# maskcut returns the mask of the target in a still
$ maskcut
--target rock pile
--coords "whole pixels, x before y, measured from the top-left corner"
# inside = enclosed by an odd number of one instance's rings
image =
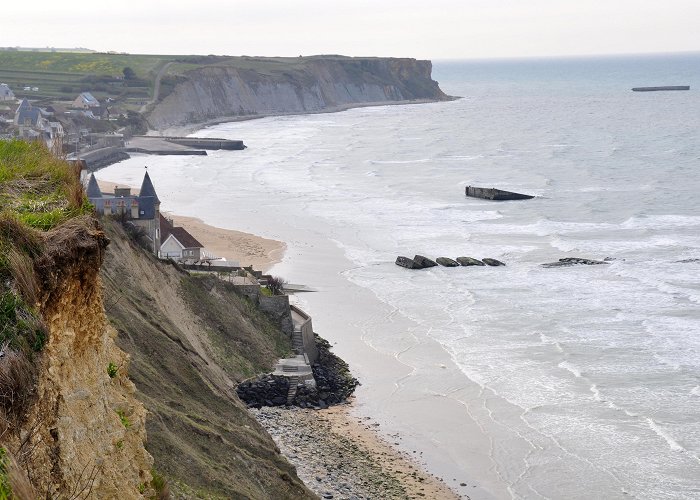
[[[505,263],[491,258],[485,258],[480,260],[470,257],[458,257],[454,260],[446,257],[439,257],[434,261],[421,255],[415,255],[413,259],[403,256],[398,256],[394,264],[409,269],[422,269],[432,267],[439,265],[444,267],[477,266],[505,266]]]
[[[299,407],[320,409],[337,404],[345,402],[359,384],[358,380],[351,376],[347,363],[330,352],[331,345],[316,334],[316,342],[319,353],[318,362],[312,365],[312,370],[316,385],[315,389],[300,382],[296,388],[296,393],[292,404]],[[290,385],[289,378],[283,376],[265,375],[256,379],[243,382],[238,386],[237,391],[239,398],[251,408],[260,408],[264,406],[286,406]]]
[[[609,264],[605,261],[598,261],[589,259],[581,258],[562,258],[555,262],[542,264],[543,267],[551,268],[554,267],[568,267],[578,265],[596,265]]]
[[[237,392],[239,398],[251,408],[260,408],[264,406],[279,406],[286,405],[289,388],[289,379],[283,376],[265,375],[254,380],[246,381],[238,385]]]

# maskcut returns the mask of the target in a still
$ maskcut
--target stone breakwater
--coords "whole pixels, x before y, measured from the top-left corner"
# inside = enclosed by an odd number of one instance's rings
[[[311,366],[315,383],[315,388],[299,382],[292,400],[289,400],[290,390],[290,383],[296,383],[294,378],[280,375],[265,375],[252,380],[242,382],[237,388],[238,397],[251,408],[261,408],[265,406],[294,406],[305,408],[321,409],[345,402],[352,394],[359,383],[350,373],[347,363],[330,352],[330,344],[316,335],[316,343],[319,353],[319,361]]]
[[[485,258],[480,260],[470,257],[458,257],[454,260],[447,257],[439,257],[433,260],[421,255],[416,255],[412,258],[401,256],[396,257],[395,265],[409,269],[424,269],[437,266],[449,267],[489,266],[495,267],[504,266],[506,264],[494,258]]]

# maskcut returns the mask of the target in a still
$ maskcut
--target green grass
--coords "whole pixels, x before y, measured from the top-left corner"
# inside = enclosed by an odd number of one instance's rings
[[[117,410],[116,412],[123,426],[127,429],[131,426],[131,423],[123,410]]]
[[[75,169],[65,161],[55,157],[42,144],[14,140],[0,142],[0,218],[14,217],[28,227],[43,230],[48,230],[71,218],[92,211],[89,201],[85,198]]]

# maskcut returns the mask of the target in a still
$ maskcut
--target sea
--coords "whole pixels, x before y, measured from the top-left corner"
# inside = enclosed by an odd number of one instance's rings
[[[466,498],[597,499],[630,498],[661,499],[700,499],[700,54],[434,62],[433,76],[454,102],[359,108],[337,113],[274,117],[220,124],[193,135],[244,140],[246,151],[216,151],[205,157],[136,157],[100,171],[97,178],[139,184],[146,164],[165,210],[200,218],[213,226],[241,230],[286,242],[287,252],[271,273],[315,290],[292,298],[312,315],[315,330],[328,339],[361,381],[353,412],[374,422],[387,439],[425,465]],[[394,265],[397,255],[493,257],[507,264],[503,267],[468,267],[409,270]],[[468,185],[506,189],[536,196],[532,200],[498,202],[464,197]],[[542,265],[568,256],[608,261],[603,265],[548,268]],[[632,86],[691,85],[690,91],[637,93]]]

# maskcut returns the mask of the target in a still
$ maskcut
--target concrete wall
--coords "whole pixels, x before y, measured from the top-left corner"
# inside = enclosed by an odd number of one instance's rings
[[[281,295],[269,297],[261,294],[258,299],[259,308],[274,320],[277,321],[282,331],[291,337],[293,333],[294,329],[293,323],[290,310],[289,297],[286,295]]]
[[[285,295],[274,296],[270,297],[261,294],[260,285],[235,285],[235,290],[239,293],[245,296],[258,305],[259,309],[275,321],[283,332],[291,337],[293,333],[294,329],[289,301],[289,297]]]
[[[300,328],[305,352],[308,357],[310,364],[315,363],[318,359],[319,355],[315,340],[311,317],[307,315],[304,311],[293,305],[289,307],[300,316],[305,319]]]

